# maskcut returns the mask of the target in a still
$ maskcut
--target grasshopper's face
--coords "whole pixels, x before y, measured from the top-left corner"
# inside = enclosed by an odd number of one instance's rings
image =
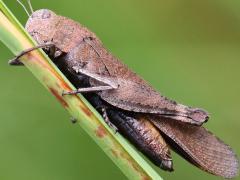
[[[58,54],[67,53],[79,44],[79,42],[83,41],[84,38],[89,37],[95,37],[94,33],[93,33],[78,23],[70,19],[56,14],[52,11],[47,9],[41,9],[32,13],[27,22],[25,28],[28,32],[35,40],[38,44],[54,44],[56,50],[60,53],[55,53]]]
[[[59,21],[59,16],[58,16],[53,12],[51,10],[45,9],[41,9],[36,11],[29,17],[25,27],[26,29],[30,34],[37,42],[39,44],[43,44],[51,42],[56,29],[56,27]]]

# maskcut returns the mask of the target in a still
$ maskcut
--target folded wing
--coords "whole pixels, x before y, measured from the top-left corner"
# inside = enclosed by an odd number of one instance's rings
[[[208,113],[201,109],[195,108],[191,108],[187,106],[177,103],[161,95],[152,88],[146,84],[142,83],[141,84],[133,81],[129,81],[128,79],[116,78],[112,80],[119,84],[118,88],[113,90],[103,91],[98,93],[101,97],[103,99],[112,105],[120,108],[125,110],[137,112],[156,114],[167,117],[170,119],[173,119],[197,125],[200,125],[208,120]],[[93,84],[96,86],[98,84]]]

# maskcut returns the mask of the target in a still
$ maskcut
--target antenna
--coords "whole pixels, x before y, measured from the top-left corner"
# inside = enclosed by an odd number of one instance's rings
[[[31,2],[31,0],[29,0],[27,1],[30,8],[32,14],[34,12]]]
[[[22,6],[24,10],[27,14],[30,18],[30,15],[23,3],[22,4],[21,0],[17,0],[18,3]]]

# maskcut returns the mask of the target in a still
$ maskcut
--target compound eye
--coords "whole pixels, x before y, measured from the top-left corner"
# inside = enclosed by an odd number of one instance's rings
[[[42,14],[42,19],[46,19],[51,17],[51,12],[47,11],[49,10],[44,10]]]

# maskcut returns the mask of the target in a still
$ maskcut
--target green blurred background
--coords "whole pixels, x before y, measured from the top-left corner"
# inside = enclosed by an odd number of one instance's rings
[[[211,114],[211,119],[205,126],[233,147],[238,155],[240,153],[239,134],[240,121],[239,117],[240,83],[240,1],[210,0],[195,1],[191,0],[173,0],[169,1],[159,0],[101,0],[32,0],[34,9],[47,8],[78,21],[88,27],[100,37],[107,48],[165,95],[185,104],[206,108]],[[78,125],[72,125],[69,120],[70,116],[57,102],[24,67],[10,67],[6,62],[14,56],[4,45],[0,43],[0,79],[1,85],[0,102],[0,180],[52,180],[105,179],[126,179],[122,173]],[[201,171],[189,164],[177,155],[173,154],[175,173],[169,173],[159,170],[158,171],[164,179],[220,179]],[[27,17],[21,7],[13,0],[4,0],[15,15],[25,24]]]

